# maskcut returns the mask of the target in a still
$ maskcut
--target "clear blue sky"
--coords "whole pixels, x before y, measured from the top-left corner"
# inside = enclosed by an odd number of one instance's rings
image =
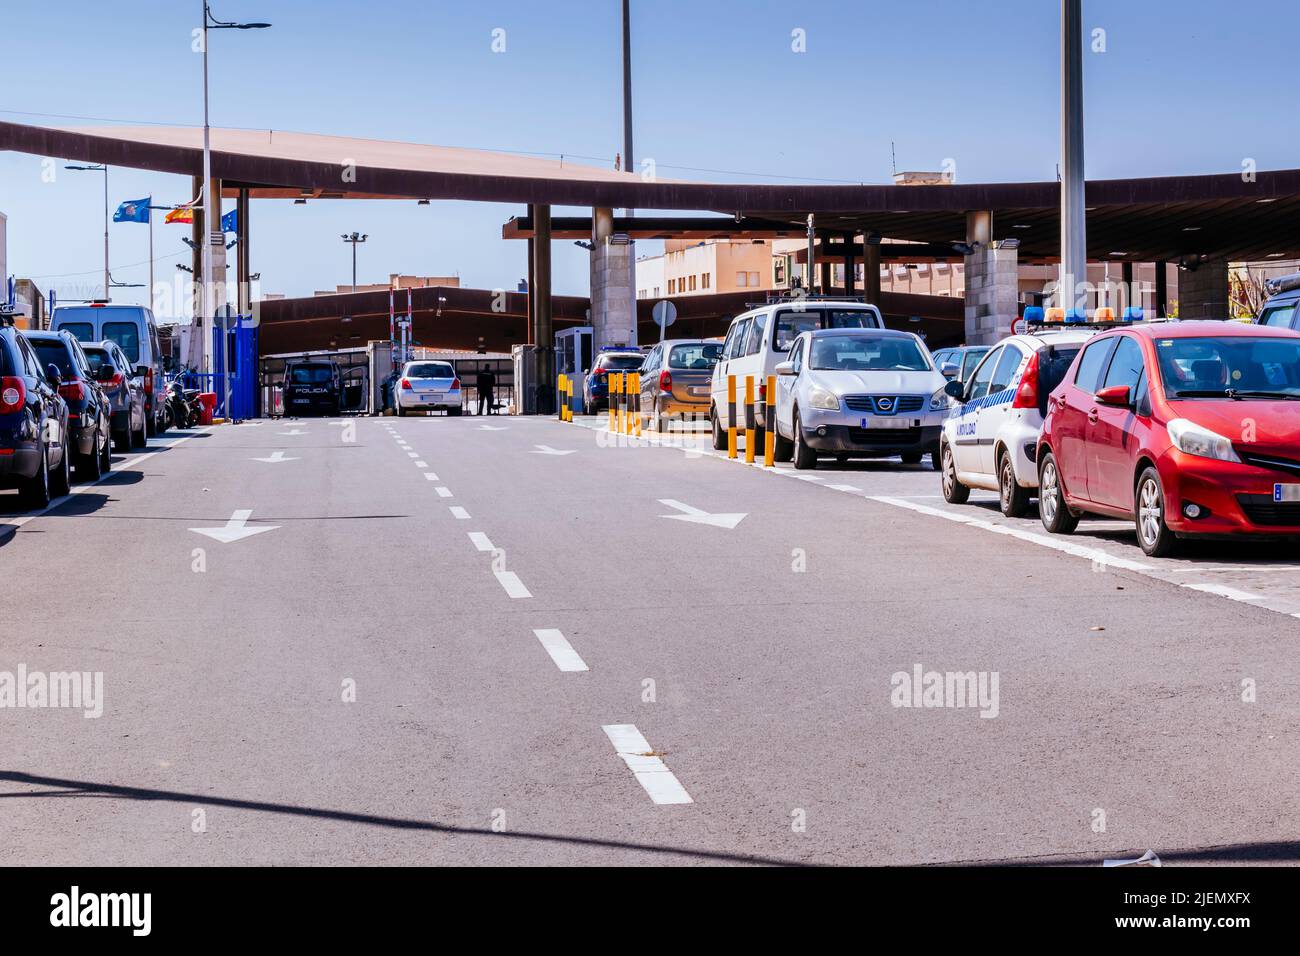
[[[898,168],[935,169],[951,156],[963,182],[1053,179],[1058,151],[1058,4],[1053,0],[830,2],[633,0],[636,158],[654,157],[663,176],[736,181],[889,181],[891,140],[897,143]],[[619,0],[553,0],[549,3],[433,0],[213,0],[219,18],[273,21],[272,30],[213,34],[213,125],[280,129],[600,158],[610,165],[621,144]],[[1087,169],[1090,178],[1236,172],[1249,156],[1263,169],[1300,167],[1300,141],[1294,125],[1294,45],[1300,14],[1295,0],[1149,2],[1085,0],[1085,32],[1105,29],[1107,52],[1085,56]],[[201,125],[201,65],[189,35],[200,19],[201,0],[3,0],[0,32],[6,39],[0,120],[71,124],[57,115]],[[372,236],[360,252],[360,282],[384,281],[389,273],[459,274],[470,287],[512,287],[526,272],[524,244],[501,241],[500,225],[520,207],[481,204],[318,201],[297,207],[286,201],[253,205],[253,264],[266,291],[300,295],[350,281],[350,253],[338,235],[356,229]],[[102,182],[96,174],[59,171],[56,183],[41,183],[39,157],[0,152],[0,210],[9,216],[9,271],[70,294],[97,280],[102,263]],[[187,178],[113,169],[112,202],[150,194],[163,203],[189,200]],[[111,226],[113,277],[143,283],[147,274],[147,226]],[[555,244],[556,292],[587,294],[586,254],[568,243]],[[175,275],[174,262],[189,262],[185,226],[156,226],[159,279]],[[793,29],[806,30],[807,53],[791,52]],[[506,30],[506,53],[491,52],[491,32]],[[143,300],[141,290],[117,293],[115,301]]]

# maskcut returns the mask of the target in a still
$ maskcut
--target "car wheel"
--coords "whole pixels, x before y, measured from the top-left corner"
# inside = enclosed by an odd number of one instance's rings
[[[51,487],[48,463],[48,448],[46,454],[42,455],[40,465],[36,474],[23,485],[20,490],[20,501],[23,507],[32,510],[38,510],[47,507],[51,501]]]
[[[719,451],[727,450],[728,446],[727,432],[723,430],[718,419],[716,411],[716,406],[711,406],[710,412],[710,416],[712,427],[712,441],[714,450]]]
[[[134,437],[134,433],[129,431],[114,433],[112,437],[112,442],[118,452],[123,453],[127,452],[133,447]]]
[[[777,461],[784,462],[788,462],[792,459],[794,451],[793,441],[782,436],[778,428],[775,434],[775,445],[774,454]]]
[[[50,478],[50,489],[53,496],[61,496],[69,494],[71,490],[71,475],[70,454],[66,439],[62,449],[61,461],[57,470]]]
[[[112,445],[108,435],[106,433],[102,435],[102,446],[100,452],[100,460],[101,472],[104,474],[110,473],[112,466]]]
[[[146,437],[153,437],[160,433],[160,431],[166,427],[165,424],[160,428],[150,410],[146,408],[146,423],[145,425]]]
[[[796,408],[793,414],[793,457],[794,467],[799,470],[806,470],[817,469],[817,455],[804,441],[799,415]]]
[[[936,443],[932,451],[929,453],[933,470],[938,471],[942,471],[942,458],[938,442]]]
[[[100,440],[98,431],[96,431],[92,445],[91,453],[82,457],[78,463],[77,476],[79,480],[90,481],[95,481],[102,477],[102,459],[99,453],[99,446]]]
[[[146,415],[146,421],[142,425],[140,429],[132,434],[132,443],[133,447],[142,448],[147,446],[147,426],[148,416]]]
[[[396,409],[396,415],[399,417],[405,417],[406,413],[405,409],[398,402],[395,407]]]
[[[955,462],[950,445],[944,444],[941,449],[940,457],[942,477],[941,481],[944,500],[952,504],[964,504],[969,500],[970,488],[959,481],[955,468]]]
[[[923,453],[905,453],[899,456],[904,464],[912,465],[919,464],[923,457]]]
[[[463,412],[463,407],[457,406],[452,408],[448,409],[448,414],[451,416],[457,417],[461,416]]]
[[[661,433],[667,430],[667,418],[662,413],[659,403],[656,401],[653,411],[653,417],[654,431]]]
[[[1145,554],[1151,557],[1166,557],[1177,551],[1178,539],[1166,524],[1164,516],[1165,500],[1158,472],[1154,467],[1148,466],[1141,474],[1137,483],[1135,499],[1135,523],[1139,544]]]
[[[1029,490],[1019,485],[1017,481],[1011,456],[1004,450],[999,457],[998,473],[999,481],[999,498],[1000,508],[1004,516],[1015,518],[1023,517],[1027,513],[1030,500]]]
[[[1039,510],[1042,523],[1049,532],[1057,534],[1071,534],[1077,528],[1078,518],[1071,514],[1064,500],[1058,467],[1053,454],[1045,451],[1040,464]]]

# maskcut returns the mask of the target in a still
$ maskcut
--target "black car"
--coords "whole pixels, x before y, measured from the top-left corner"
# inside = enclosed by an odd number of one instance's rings
[[[67,405],[57,391],[60,379],[57,368],[45,367],[28,341],[6,315],[0,315],[0,487],[18,489],[23,507],[38,509],[48,506],[52,497],[67,494],[70,488],[70,455]]]
[[[326,416],[337,416],[340,412],[340,392],[338,371],[333,362],[318,360],[305,360],[286,363],[283,396],[283,413],[287,416],[313,415]]]
[[[128,452],[134,448],[145,447],[147,443],[149,408],[143,377],[137,375],[137,369],[117,343],[110,339],[99,343],[88,343],[82,345],[94,375],[110,404],[111,436],[119,452]]]
[[[111,469],[111,405],[92,372],[90,362],[76,338],[68,332],[29,331],[24,333],[43,366],[56,366],[60,376],[58,390],[68,407],[68,433],[79,478],[96,481]]]

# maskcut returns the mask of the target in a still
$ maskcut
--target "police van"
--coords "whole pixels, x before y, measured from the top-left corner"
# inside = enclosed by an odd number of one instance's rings
[[[994,346],[966,381],[950,380],[945,389],[954,402],[945,421],[940,440],[940,467],[944,500],[955,505],[967,502],[972,488],[999,492],[1001,513],[1009,517],[1023,517],[1038,486],[1036,447],[1046,414],[1048,395],[1062,380],[1084,343],[1102,327],[1060,325],[1036,326],[1026,322],[1026,332],[1005,338]]]
[[[1300,331],[1300,273],[1267,280],[1264,286],[1269,295],[1256,321],[1259,324]]]

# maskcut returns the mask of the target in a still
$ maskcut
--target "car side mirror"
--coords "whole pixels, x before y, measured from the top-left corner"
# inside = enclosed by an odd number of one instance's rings
[[[945,378],[950,380],[955,379],[960,370],[959,366],[953,363],[944,363],[941,367],[940,371]]]
[[[1109,406],[1128,408],[1132,405],[1130,387],[1126,385],[1121,385],[1104,388],[1097,392],[1095,398],[1098,403]]]
[[[46,366],[45,372],[46,378],[49,383],[56,388],[62,384],[62,375],[57,365],[51,363]]]
[[[790,361],[785,361],[775,365],[775,373],[779,376],[792,376],[796,374],[795,364]]]
[[[954,380],[950,380],[945,384],[944,389],[945,394],[952,398],[960,401],[964,397],[965,388],[964,383]]]

